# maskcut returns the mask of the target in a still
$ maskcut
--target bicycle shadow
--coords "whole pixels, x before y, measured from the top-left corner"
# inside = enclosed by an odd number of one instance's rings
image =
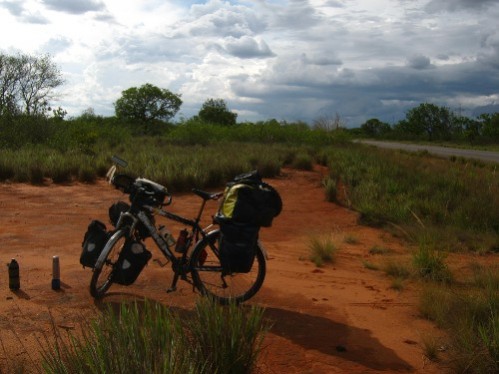
[[[183,308],[179,306],[171,305],[165,305],[164,301],[141,295],[132,292],[118,291],[108,292],[100,299],[94,299],[94,305],[99,311],[105,312],[111,309],[115,314],[119,315],[124,305],[136,305],[139,311],[143,311],[146,307],[146,304],[153,306],[157,304],[161,306],[167,306],[170,311],[181,314],[192,314],[191,310]]]
[[[265,316],[273,323],[270,332],[286,339],[308,350],[315,350],[330,356],[335,356],[364,366],[374,370],[385,371],[413,371],[411,365],[402,359],[392,350],[382,345],[380,341],[373,336],[369,330],[353,327],[324,317],[316,316],[274,307],[266,307]]]

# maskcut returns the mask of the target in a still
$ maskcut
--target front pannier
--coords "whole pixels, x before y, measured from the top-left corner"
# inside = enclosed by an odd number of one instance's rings
[[[97,220],[93,220],[89,225],[87,231],[84,236],[82,244],[82,251],[80,257],[80,263],[85,267],[89,267],[93,268],[109,237],[105,224]]]
[[[127,240],[120,254],[117,262],[116,262],[113,274],[113,282],[123,285],[129,285],[135,282],[135,281],[152,256],[151,252],[146,249],[143,244],[132,240]]]
[[[259,228],[255,226],[251,226],[244,224],[240,224],[232,222],[220,222],[220,231],[221,231],[219,247],[220,251],[220,261],[225,274],[236,273],[246,273],[251,270],[255,257],[257,245]]]
[[[116,228],[122,213],[130,211],[130,205],[123,201],[119,201],[113,204],[108,208],[109,217],[111,224]],[[140,236],[143,240],[151,236],[148,230],[141,221],[137,224],[137,228]],[[123,225],[131,225],[134,221],[129,217],[125,217],[125,221],[120,223]],[[155,220],[153,215],[149,215],[149,218],[154,225]]]
[[[114,227],[116,227],[120,217],[122,213],[124,213],[130,210],[130,205],[125,202],[121,201],[117,201],[119,202],[114,203],[110,206],[108,210],[109,216],[110,221]]]

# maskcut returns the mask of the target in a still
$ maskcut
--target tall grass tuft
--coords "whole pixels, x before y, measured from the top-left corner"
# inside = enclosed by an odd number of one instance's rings
[[[445,254],[440,251],[433,249],[430,246],[422,244],[413,256],[413,264],[418,275],[423,279],[446,283],[452,282],[452,274],[445,262]]]
[[[190,328],[200,359],[206,359],[206,372],[233,373],[251,373],[255,367],[258,355],[262,349],[264,333],[269,327],[264,320],[263,309],[252,305],[247,311],[233,303],[225,307],[219,305],[208,298],[204,298],[196,305],[195,317]]]
[[[300,153],[296,155],[291,164],[292,167],[299,170],[304,170],[309,171],[313,169],[314,160],[312,158],[309,154],[304,153]]]
[[[335,263],[338,250],[338,247],[332,235],[324,235],[322,236],[315,236],[311,237],[309,242],[310,260],[318,267],[324,266],[324,263]]]
[[[244,310],[234,305],[224,308],[209,300],[203,300],[197,304],[194,316],[184,318],[160,304],[147,301],[143,303],[121,304],[118,310],[108,309],[99,319],[84,324],[79,337],[70,333],[64,336],[54,328],[55,339],[47,338],[42,346],[43,368],[48,373],[208,373],[249,373],[254,367],[266,329],[263,319],[263,310],[255,307],[248,310]]]

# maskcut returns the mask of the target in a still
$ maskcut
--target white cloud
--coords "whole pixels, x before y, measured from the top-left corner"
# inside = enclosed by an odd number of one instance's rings
[[[471,114],[473,108],[490,106],[499,93],[499,35],[496,24],[499,17],[498,1],[446,0],[275,0],[192,1],[92,0],[0,0],[0,17],[3,28],[10,32],[0,34],[1,52],[51,53],[67,80],[60,102],[54,104],[65,108],[73,115],[91,106],[98,114],[113,115],[113,103],[124,89],[149,82],[182,94],[183,104],[181,111],[185,117],[195,115],[206,98],[213,97],[227,100],[229,107],[239,113],[239,120],[278,119],[311,121],[320,114],[339,113],[352,127],[373,116],[390,122],[404,117],[406,110],[422,101],[435,100],[436,104],[455,106],[459,104]]]

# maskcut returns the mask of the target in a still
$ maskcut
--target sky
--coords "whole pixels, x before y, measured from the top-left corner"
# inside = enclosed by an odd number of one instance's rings
[[[42,55],[49,54],[65,80],[51,106],[64,108],[70,116],[76,116],[91,108],[97,115],[114,116],[114,103],[126,89],[149,83],[181,95],[183,103],[175,119],[187,119],[198,113],[203,103],[210,98],[224,99],[229,109],[237,113],[239,122],[275,119],[282,121],[304,121],[311,124],[318,119],[338,117],[346,127],[357,127],[372,117],[393,124],[406,117],[407,111],[425,102],[447,107],[458,114],[474,117],[481,112],[499,112],[499,0],[267,0],[211,1],[122,0],[0,0],[0,53]]]

